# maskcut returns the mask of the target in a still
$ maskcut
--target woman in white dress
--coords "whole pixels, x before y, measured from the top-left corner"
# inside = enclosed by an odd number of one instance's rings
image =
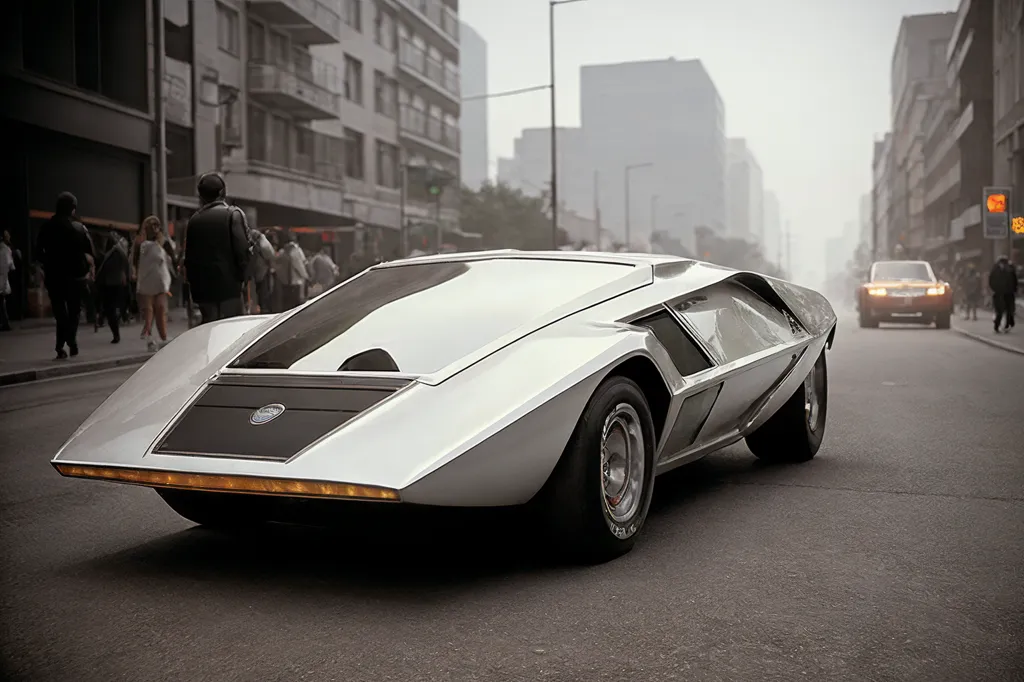
[[[151,329],[155,320],[161,347],[167,343],[167,299],[172,279],[170,260],[163,246],[165,238],[159,218],[150,215],[143,223],[141,229],[144,235],[144,239],[139,246],[137,273],[137,299],[144,321],[142,336],[147,342],[147,346],[150,351],[158,350],[158,346],[151,338]]]

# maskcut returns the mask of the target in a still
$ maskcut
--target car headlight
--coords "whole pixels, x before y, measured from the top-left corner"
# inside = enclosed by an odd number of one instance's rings
[[[945,286],[941,285],[940,286],[928,288],[926,293],[930,296],[939,296],[945,294],[946,290]]]
[[[886,296],[888,291],[884,288],[871,288],[867,290],[870,296]]]

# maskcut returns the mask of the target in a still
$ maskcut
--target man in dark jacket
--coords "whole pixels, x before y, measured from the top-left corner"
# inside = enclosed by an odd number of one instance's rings
[[[99,299],[103,312],[112,334],[112,343],[119,343],[120,339],[119,326],[122,308],[126,299],[126,292],[129,276],[129,257],[125,240],[112,231],[108,237],[104,253],[100,256],[95,278]]]
[[[1000,256],[990,273],[988,282],[993,294],[993,304],[995,311],[994,328],[996,333],[1000,332],[1000,324],[1005,316],[1005,326],[1002,331],[1009,331],[1015,324],[1015,298],[1018,285],[1018,280],[1015,267],[1009,261],[1008,256]]]
[[[214,173],[207,173],[200,177],[197,187],[202,206],[189,220],[183,237],[184,271],[192,299],[201,312],[203,323],[244,315],[242,291],[251,257],[249,230],[244,213],[226,202],[226,185],[222,177]]]
[[[56,201],[55,214],[41,227],[35,251],[43,267],[45,282],[56,324],[56,360],[69,357],[63,348],[66,344],[72,357],[78,355],[77,335],[82,299],[86,285],[86,279],[90,274],[95,263],[92,243],[86,227],[77,220],[77,198],[69,192],[63,192]]]

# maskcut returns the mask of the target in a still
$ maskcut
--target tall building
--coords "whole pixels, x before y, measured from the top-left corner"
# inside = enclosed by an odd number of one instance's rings
[[[727,140],[726,155],[726,216],[729,235],[741,238],[760,244],[764,244],[763,223],[763,173],[755,156],[743,138],[731,138]]]
[[[647,238],[651,224],[670,233],[688,248],[695,249],[694,227],[704,225],[720,233],[725,230],[725,109],[710,75],[699,60],[665,60],[586,66],[581,69],[581,119],[589,158],[598,174],[598,192],[604,223],[617,229],[629,225],[632,239]],[[628,186],[629,208],[626,212]]]
[[[780,202],[775,192],[769,190],[764,192],[764,220],[762,252],[768,260],[778,265],[783,262],[783,234]]]
[[[872,176],[873,180],[871,197],[872,205],[872,215],[871,238],[869,242],[869,250],[872,260],[882,260],[890,256],[889,238],[890,230],[890,217],[892,213],[893,158],[892,147],[893,135],[887,131],[881,140],[876,140],[873,145]]]
[[[460,127],[462,140],[461,151],[461,184],[476,190],[489,179],[488,110],[488,99],[482,96],[488,92],[488,66],[487,43],[477,32],[463,22],[460,35],[460,55],[462,90],[465,97],[478,97],[461,103]]]
[[[946,50],[946,91],[930,103],[924,123],[926,162],[926,257],[937,267],[950,268],[969,261],[985,269],[991,262],[991,249],[984,238],[981,223],[981,199],[983,188],[993,184],[993,84],[992,3],[966,2],[960,4],[954,29]]]
[[[956,13],[949,12],[903,17],[893,54],[891,78],[892,152],[892,168],[889,226],[889,243],[894,249],[898,244],[905,253],[919,255],[924,253],[926,236],[924,208],[927,190],[925,176],[925,137],[922,123],[931,102],[947,88],[946,50],[956,22]]]
[[[500,160],[498,180],[530,196],[543,196],[550,191],[551,163],[550,128],[533,128],[524,130],[514,141],[513,158]],[[592,166],[588,158],[583,131],[579,128],[561,128],[557,129],[556,141],[558,149],[558,199],[562,209],[584,215],[593,216],[593,177]]]
[[[970,3],[989,6],[992,19],[994,102],[994,132],[993,180],[996,185],[1013,187],[1014,215],[1024,215],[1024,115],[1024,13],[1024,0],[995,0],[989,3]],[[1008,243],[993,243],[994,254],[1007,253]],[[1013,247],[1020,251],[1024,240],[1024,235],[1013,235]],[[983,22],[987,13],[983,10],[975,12]],[[1024,263],[1017,253],[1017,263]]]
[[[858,245],[862,244],[866,246],[870,245],[871,233],[872,217],[871,213],[872,209],[872,197],[870,192],[865,194],[861,197],[859,205],[858,224]]]
[[[15,318],[47,315],[44,289],[38,273],[31,266],[36,260],[34,247],[39,227],[52,213],[58,193],[71,190],[78,198],[81,219],[93,229],[136,226],[157,204],[156,156],[153,121],[159,105],[153,58],[148,48],[158,23],[149,12],[151,4],[134,0],[106,0],[101,4],[57,0],[45,3],[17,2],[5,4],[1,53],[3,96],[0,100],[0,144],[4,150],[4,201],[0,202],[0,222],[22,256],[10,278],[12,294],[8,299],[8,311]],[[186,64],[191,57],[179,55]]]

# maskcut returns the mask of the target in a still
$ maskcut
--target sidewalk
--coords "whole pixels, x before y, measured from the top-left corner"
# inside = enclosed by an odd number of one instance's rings
[[[1008,333],[995,333],[993,329],[994,314],[987,310],[979,310],[977,321],[965,321],[961,314],[952,318],[952,329],[958,333],[986,344],[1011,352],[1024,355],[1024,319],[1021,315],[1021,307],[1018,305],[1017,320],[1018,324]]]
[[[78,333],[80,353],[77,357],[58,361],[54,359],[54,325],[51,319],[48,325],[32,319],[21,326],[16,321],[14,331],[0,333],[0,386],[47,378],[77,374],[120,366],[142,364],[152,355],[140,338],[141,324],[137,322],[121,327],[121,343],[112,344],[109,328],[103,327],[94,333],[92,325],[81,323]],[[184,310],[171,310],[169,314],[168,335],[173,338],[188,329]],[[158,338],[154,328],[153,337]]]

